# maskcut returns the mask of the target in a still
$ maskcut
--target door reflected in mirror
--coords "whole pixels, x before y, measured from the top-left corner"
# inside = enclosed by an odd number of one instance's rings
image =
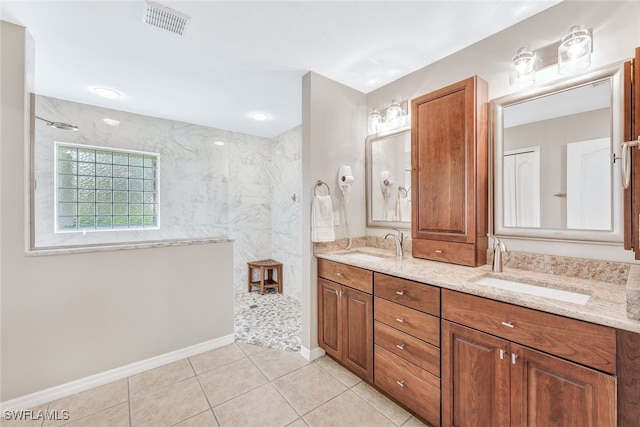
[[[409,228],[411,220],[411,149],[410,130],[405,129],[388,135],[369,138],[366,142],[367,202],[367,225],[372,226]]]
[[[492,101],[494,188],[494,231],[497,235],[602,241],[622,241],[621,216],[622,192],[619,176],[619,162],[612,163],[613,155],[619,156],[622,131],[622,105],[621,68],[617,66],[543,87],[530,90],[521,95],[515,94]]]

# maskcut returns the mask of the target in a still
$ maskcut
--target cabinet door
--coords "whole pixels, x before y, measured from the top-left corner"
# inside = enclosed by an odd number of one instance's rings
[[[574,427],[616,427],[616,382],[615,377],[512,343],[511,352],[517,356],[511,366],[511,387],[512,395],[511,418],[513,426]]]
[[[342,359],[344,364],[362,378],[373,382],[373,314],[372,295],[345,287],[340,302],[342,305],[344,326]]]
[[[484,111],[482,106],[477,105],[476,88],[479,79],[473,77],[416,99],[412,103],[412,195],[414,203],[413,218],[413,238],[441,240],[465,243],[475,243],[478,225],[484,230],[486,204],[482,198],[486,196],[486,139],[476,146],[478,127],[475,122],[479,110]],[[479,201],[484,209],[475,210]],[[481,188],[477,184],[481,181],[485,184]]]
[[[343,316],[340,303],[341,300],[340,293],[344,291],[342,286],[336,283],[324,279],[318,278],[318,337],[319,345],[330,355],[338,360],[342,360],[343,342]]]
[[[634,251],[635,259],[640,259],[640,244],[638,231],[640,228],[640,148],[634,148],[630,149],[631,157],[631,180],[629,188],[624,191],[624,248]],[[625,64],[625,75],[624,80],[625,84],[624,135],[624,141],[636,141],[640,135],[640,46],[635,51],[635,57]]]
[[[442,320],[442,425],[460,427],[495,427],[508,426],[510,422],[510,394],[509,385],[510,377],[509,342],[487,334]]]

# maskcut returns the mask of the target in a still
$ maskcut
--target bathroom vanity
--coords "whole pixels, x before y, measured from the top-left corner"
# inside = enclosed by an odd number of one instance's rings
[[[640,364],[640,321],[627,318],[625,285],[508,268],[500,275],[491,272],[489,266],[473,268],[406,257],[400,259],[374,248],[367,257],[345,251],[319,254],[319,325],[320,345],[336,360],[419,417],[433,426],[489,425],[493,426],[556,425],[635,426],[640,419],[640,403],[635,384],[640,380],[637,368]],[[501,289],[483,284],[482,278],[502,277],[544,289],[539,295]],[[340,313],[344,337],[341,355],[336,358],[333,344],[341,329],[335,326],[333,313]],[[364,294],[362,301],[353,302],[352,292]],[[548,290],[562,292],[555,295]]]

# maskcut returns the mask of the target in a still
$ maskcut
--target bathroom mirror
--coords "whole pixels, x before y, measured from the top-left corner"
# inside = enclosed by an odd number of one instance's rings
[[[410,129],[406,128],[381,136],[375,135],[366,139],[367,226],[371,227],[398,228],[411,228],[411,146]]]
[[[612,161],[620,155],[623,132],[623,67],[619,65],[503,97],[491,101],[493,196],[493,233],[500,236],[603,242],[623,242],[622,217],[622,188],[620,176],[620,160]]]

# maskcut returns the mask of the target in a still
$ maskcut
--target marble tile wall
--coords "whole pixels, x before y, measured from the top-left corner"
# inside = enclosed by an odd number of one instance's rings
[[[301,198],[302,185],[301,180],[302,173],[301,156],[301,126],[295,128],[276,137],[272,145],[271,182],[271,226],[272,250],[271,257],[283,263],[284,292],[300,302],[301,292],[302,274],[301,270],[302,262],[301,252],[302,244],[302,232],[301,217],[302,213]]]
[[[35,247],[55,247],[171,239],[185,239],[227,236],[234,239],[234,289],[235,293],[247,291],[247,261],[274,257],[284,264],[285,293],[299,300],[301,281],[301,207],[300,203],[301,169],[301,132],[299,126],[273,139],[259,137],[83,104],[37,95],[35,99],[35,114],[49,120],[73,123],[81,129],[76,132],[57,130],[37,120],[35,128],[35,177],[38,185],[35,194]],[[54,233],[54,196],[53,169],[54,141],[160,153],[160,206],[161,228],[156,230],[119,231],[76,233]],[[120,121],[118,126],[105,125],[102,118],[110,118]],[[226,142],[223,146],[214,145],[215,140]],[[296,202],[290,198],[296,193]]]

